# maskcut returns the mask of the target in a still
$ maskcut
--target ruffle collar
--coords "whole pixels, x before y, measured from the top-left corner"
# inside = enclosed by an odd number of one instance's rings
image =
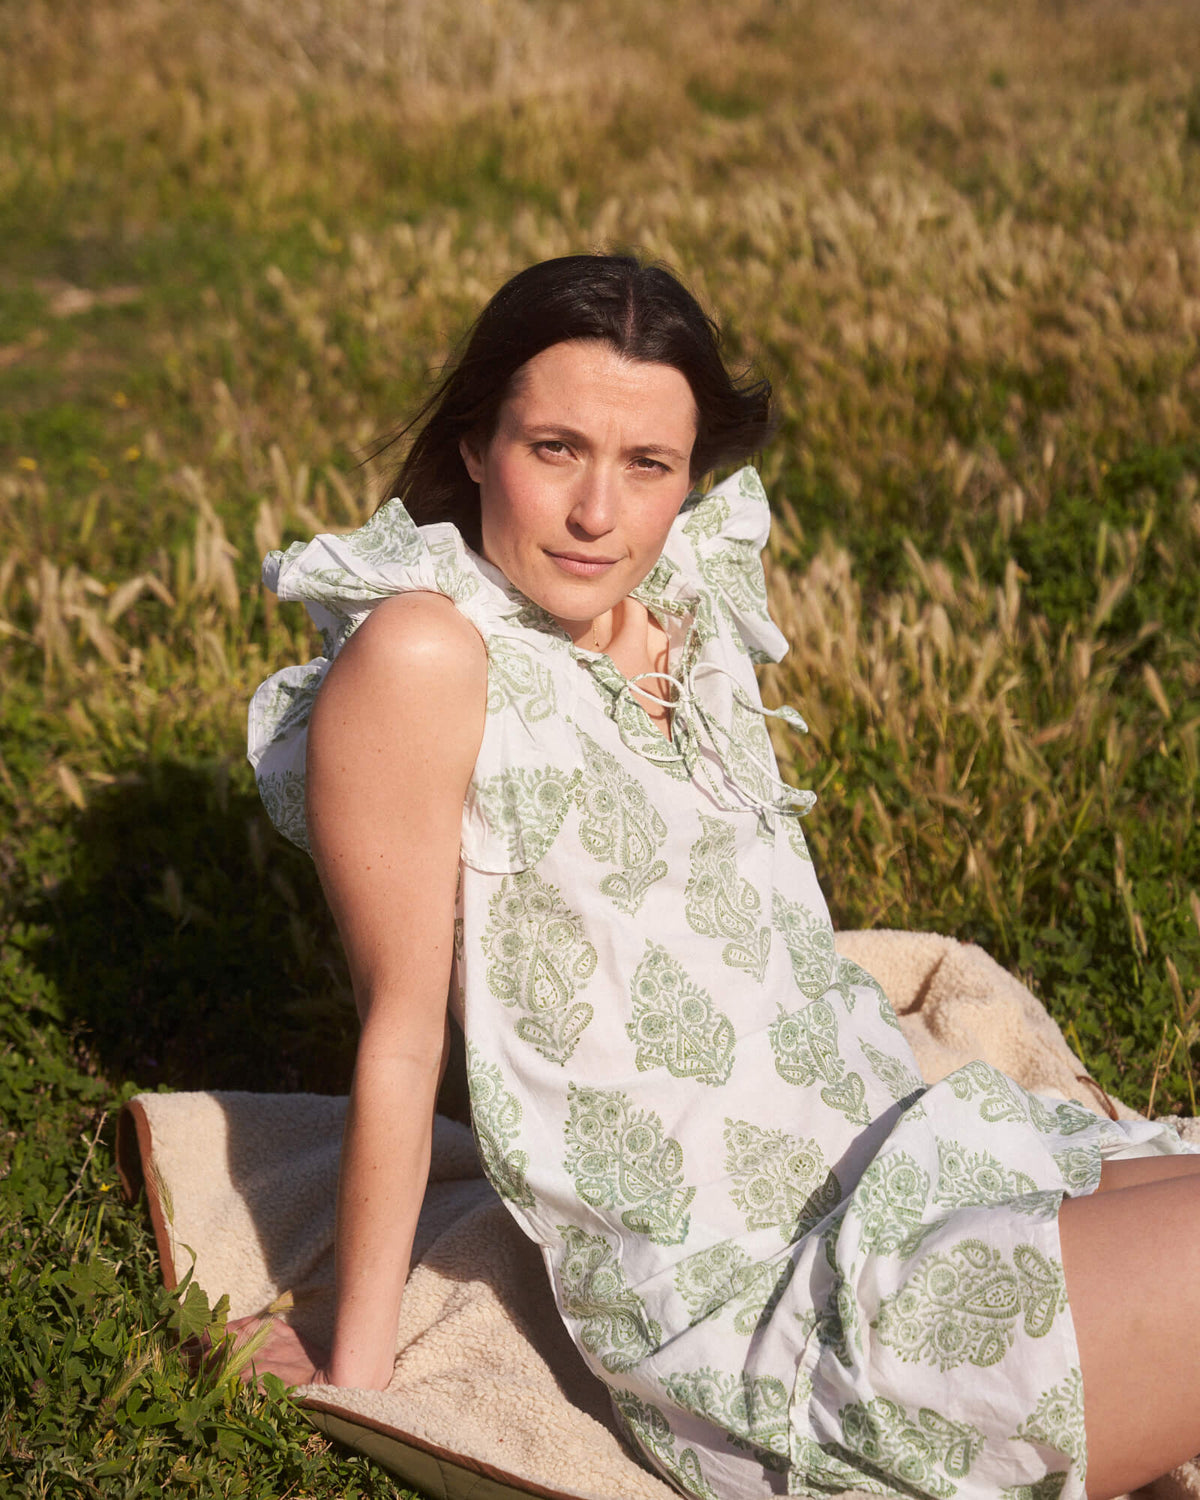
[[[670,741],[650,722],[627,681],[606,655],[578,647],[552,617],[522,594],[497,568],[466,545],[457,529],[448,522],[417,527],[398,498],[387,502],[362,528],[347,534],[323,534],[266,557],[262,579],[282,600],[303,602],[322,636],[323,655],[304,665],[285,668],[260,686],[249,707],[249,753],[271,819],[294,841],[306,847],[303,785],[305,746],[310,709],[332,658],[382,600],[407,591],[444,593],[478,629],[498,661],[521,651],[514,638],[533,629],[583,665],[629,747],[673,776],[690,777],[702,760],[702,741],[710,741],[733,777],[743,806],[803,811],[802,797],[791,797],[766,767],[771,758],[748,660],[780,659],[787,643],[769,618],[760,555],[771,520],[764,491],[753,469],[743,469],[703,496],[690,496],[670,529],[662,555],[632,596],[660,617],[679,640],[671,662],[680,722]],[[518,743],[494,757],[517,765],[574,752],[556,741],[568,728],[560,713],[535,720],[510,725]],[[706,661],[723,618],[736,643],[736,674]],[[464,857],[483,839],[473,793],[464,819]],[[493,754],[481,752],[482,775]],[[488,714],[507,725],[511,716]]]

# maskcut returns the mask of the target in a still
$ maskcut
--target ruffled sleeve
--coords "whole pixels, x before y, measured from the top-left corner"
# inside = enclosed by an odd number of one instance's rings
[[[468,550],[451,524],[416,527],[398,499],[386,503],[364,527],[347,535],[323,534],[265,558],[262,581],[283,600],[303,602],[322,636],[323,654],[304,665],[287,667],[271,676],[254,693],[248,716],[248,753],[266,810],[277,828],[300,847],[308,849],[304,789],[307,730],[313,702],[331,662],[355,630],[384,599],[407,592],[433,592],[447,595],[487,639],[495,628],[519,613],[525,603],[495,568]]]
[[[715,487],[694,504],[686,506],[676,524],[678,539],[691,552],[700,576],[753,662],[779,662],[789,649],[788,642],[769,616],[762,553],[768,538],[771,517],[767,497],[756,470],[745,467]]]

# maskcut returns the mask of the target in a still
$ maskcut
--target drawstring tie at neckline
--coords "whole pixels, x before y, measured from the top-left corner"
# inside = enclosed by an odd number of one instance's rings
[[[701,671],[723,675],[733,684],[733,700],[742,708],[765,718],[779,719],[798,732],[806,734],[808,727],[799,713],[789,705],[770,710],[753,701],[741,687],[733,673],[717,662],[698,661],[678,677],[661,671],[644,672],[626,680],[617,696],[636,695],[659,704],[666,704],[672,714],[671,740],[664,739],[661,754],[641,743],[638,748],[645,757],[662,764],[681,759],[687,761],[686,749],[689,743],[699,750],[705,739],[715,753],[727,779],[746,804],[759,811],[796,816],[806,815],[818,800],[812,791],[796,789],[781,779],[776,768],[765,763],[743,743],[738,744],[738,756],[755,767],[776,795],[765,797],[736,778],[729,764],[736,737],[702,703],[696,693],[696,676]],[[727,812],[741,809],[726,798],[704,754],[695,757],[714,800]],[[669,700],[638,685],[655,680],[669,684],[674,696]]]

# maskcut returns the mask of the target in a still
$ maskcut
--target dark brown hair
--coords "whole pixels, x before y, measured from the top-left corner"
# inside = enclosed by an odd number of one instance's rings
[[[693,481],[719,465],[746,459],[763,445],[773,429],[769,381],[747,374],[732,376],[722,360],[720,329],[670,271],[628,255],[582,254],[547,260],[519,272],[496,293],[470,329],[457,360],[401,435],[419,429],[388,493],[400,496],[415,522],[453,521],[470,547],[480,548],[479,492],[466,471],[458,446],[464,436],[486,443],[494,434],[500,407],[519,368],[544,349],[569,340],[602,340],[628,359],[674,366],[688,381],[698,408],[698,432],[690,463]]]

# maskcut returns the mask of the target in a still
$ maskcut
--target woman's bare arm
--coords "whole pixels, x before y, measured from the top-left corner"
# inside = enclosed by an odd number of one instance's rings
[[[427,1178],[434,1106],[444,1055],[462,805],[482,737],[486,700],[487,653],[477,632],[442,595],[403,595],[380,605],[335,659],[316,701],[309,729],[307,768],[308,824],[314,859],[347,954],[361,1029],[342,1154],[337,1213],[335,1329],[327,1364],[314,1375],[336,1385],[379,1388],[390,1378],[399,1312],[418,1213]],[[258,1373],[270,1368],[286,1379],[305,1378],[305,1363],[283,1334],[275,1351],[269,1343],[254,1360]]]

